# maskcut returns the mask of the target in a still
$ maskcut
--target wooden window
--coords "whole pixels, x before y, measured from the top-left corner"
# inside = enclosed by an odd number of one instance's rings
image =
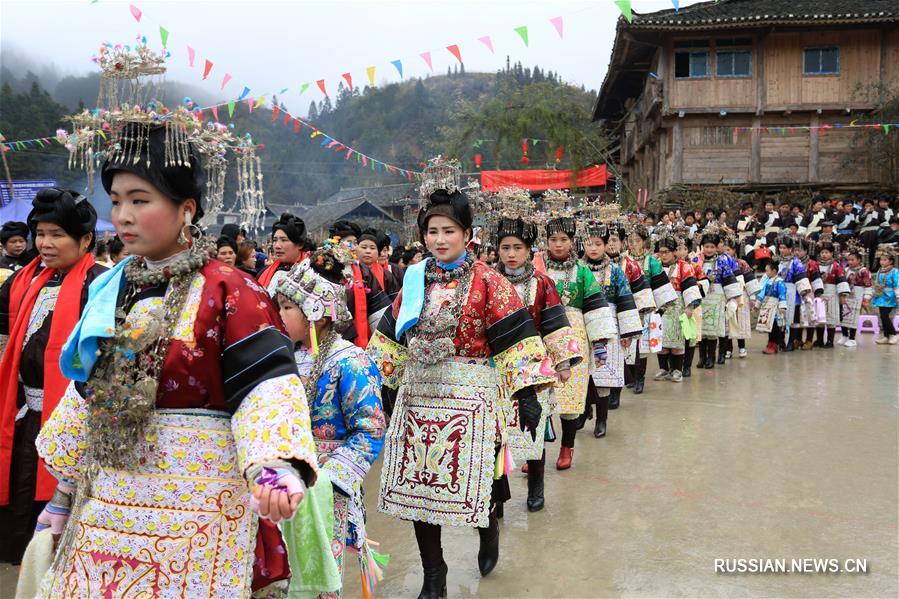
[[[708,51],[693,51],[689,52],[675,52],[675,78],[707,78],[709,75],[709,55]]]
[[[727,78],[740,77],[751,77],[751,51],[747,50],[729,50],[716,52],[716,73],[717,77]]]
[[[803,75],[840,75],[840,59],[838,47],[814,47],[804,49]]]
[[[749,134],[734,134],[733,126],[710,126],[708,127],[693,127],[684,129],[684,135],[685,145],[690,147],[725,146],[742,146],[749,142]]]

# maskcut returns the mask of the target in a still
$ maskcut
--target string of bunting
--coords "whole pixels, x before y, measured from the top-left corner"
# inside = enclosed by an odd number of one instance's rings
[[[840,123],[818,125],[814,126],[806,125],[770,126],[748,127],[732,127],[733,134],[737,134],[743,132],[754,132],[785,135],[787,133],[793,133],[797,131],[810,131],[814,130],[822,133],[827,130],[836,129],[867,129],[882,130],[884,134],[889,134],[891,128],[895,128],[899,127],[899,123],[867,123],[859,124],[854,121],[848,124]]]
[[[373,158],[345,144],[323,132],[310,122],[295,116],[275,105],[272,109],[272,123],[280,121],[284,127],[292,125],[295,134],[299,134],[303,126],[311,130],[310,139],[322,138],[320,146],[335,152],[342,152],[345,160],[355,157],[355,161],[375,172],[384,171],[403,176],[410,180],[419,175],[417,171],[402,168],[387,162]],[[13,152],[26,150],[36,147],[42,148],[53,145],[54,141],[61,146],[66,143],[67,131],[58,130],[56,135],[36,138],[8,141],[0,133],[0,149],[5,152]],[[233,117],[237,105],[244,102],[240,98],[205,107],[193,108],[199,119],[203,120],[203,112],[208,111],[216,122],[220,121],[218,111],[221,107],[227,108],[229,118]],[[250,112],[259,107],[265,99],[246,98],[246,104]],[[183,102],[190,107],[194,103],[186,97]]]
[[[525,47],[529,47],[530,36],[528,24],[513,28]],[[561,40],[564,36],[564,24],[563,15],[548,19]],[[450,53],[459,64],[463,63],[461,46],[457,43],[446,46],[445,50]],[[486,35],[477,38],[478,42],[492,54],[496,54],[492,36]],[[429,50],[418,54],[419,58],[424,62],[430,72],[434,72],[433,59],[433,51]],[[207,57],[203,64],[202,80],[207,80],[213,71],[215,63]],[[197,51],[192,45],[186,45],[188,64],[192,69],[196,63]],[[365,68],[367,79],[371,88],[375,86],[375,77],[377,70],[377,64]],[[341,73],[340,78],[352,93],[354,87],[352,71]],[[396,59],[389,62],[401,78],[405,77],[403,59]],[[134,4],[129,4],[130,15],[140,24],[144,12]],[[164,27],[160,25],[159,30],[163,47],[168,50],[168,44],[171,33]],[[324,97],[329,97],[326,78],[315,80],[315,84]],[[233,80],[232,74],[225,72],[222,77],[220,85],[220,92]],[[299,85],[299,95],[302,95],[313,86],[312,82],[306,82]],[[280,89],[279,95],[283,95],[289,91],[289,86]],[[250,94],[251,89],[245,86],[242,96]],[[266,93],[259,97],[273,96],[273,93]]]

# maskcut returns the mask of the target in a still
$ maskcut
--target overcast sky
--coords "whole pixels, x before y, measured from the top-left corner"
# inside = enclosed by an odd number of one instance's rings
[[[322,1],[224,0],[135,1],[142,14],[139,24],[130,13],[130,2],[113,0],[0,0],[0,37],[3,49],[27,53],[39,60],[55,63],[62,73],[88,73],[95,67],[90,59],[103,41],[129,43],[142,33],[154,48],[161,48],[159,26],[169,30],[169,79],[195,83],[226,100],[237,96],[247,85],[254,96],[289,89],[282,97],[289,109],[304,113],[310,101],[323,98],[313,82],[322,78],[333,95],[344,72],[351,72],[354,85],[367,85],[366,67],[376,66],[376,83],[399,81],[399,76],[391,61],[401,59],[405,77],[425,76],[430,72],[419,53],[431,51],[434,74],[442,74],[457,61],[444,47],[458,43],[467,71],[494,71],[504,65],[506,55],[522,63],[556,71],[567,81],[598,90],[606,70],[619,11],[612,0],[418,0]],[[648,12],[672,7],[670,0],[633,0],[635,12]],[[562,15],[565,35],[561,40],[549,19]],[[527,25],[530,46],[526,48],[514,28]],[[214,63],[209,79],[201,81],[206,58]],[[496,52],[492,54],[478,38],[489,34]],[[197,51],[193,69],[188,66],[188,44]],[[226,72],[233,77],[223,92],[218,92]],[[299,93],[302,82],[314,84],[300,97]],[[10,52],[4,51],[0,60],[9,60]]]

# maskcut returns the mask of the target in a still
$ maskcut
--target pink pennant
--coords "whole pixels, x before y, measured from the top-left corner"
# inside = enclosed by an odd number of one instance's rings
[[[219,120],[217,110],[217,106],[212,106],[211,109],[215,121],[218,122]]]
[[[332,148],[340,142],[335,141],[331,141],[327,146],[327,148],[331,149]]]
[[[251,97],[247,99],[247,104],[250,112],[252,112],[254,107],[255,102],[255,98]]]
[[[367,167],[368,165],[367,155],[361,155],[361,157],[363,165]]]
[[[133,4],[131,4],[129,8],[131,13],[137,22],[140,22],[142,16],[142,12],[141,11],[138,7]]]
[[[204,72],[202,78],[202,80],[206,80],[213,66],[213,64],[210,60],[206,59],[205,62]]]
[[[350,92],[354,91],[353,90],[353,86],[351,73],[344,73],[342,76],[343,78],[347,83],[349,87]]]
[[[353,152],[352,148],[348,149],[345,157],[345,160],[348,160],[352,154]]]
[[[562,15],[557,17],[551,18],[549,20],[556,30],[561,39],[563,36],[563,19]]]
[[[227,84],[232,78],[231,74],[226,73],[223,77],[223,78],[220,89],[223,90],[224,88]]]
[[[420,55],[427,65],[430,71],[433,71],[433,68],[431,54],[430,52],[424,52],[420,54]]]
[[[482,43],[489,49],[491,53],[495,53],[495,51],[490,36],[484,36],[477,39]]]
[[[195,51],[192,47],[188,45],[187,47],[189,63],[189,66],[192,67],[194,66],[195,56]]]
[[[460,49],[458,45],[454,44],[446,47],[446,49],[452,54],[456,57],[460,64],[462,63],[462,59]]]

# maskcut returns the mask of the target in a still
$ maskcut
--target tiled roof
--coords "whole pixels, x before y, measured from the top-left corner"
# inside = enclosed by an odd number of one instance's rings
[[[826,23],[831,24],[899,21],[899,2],[895,0],[721,0],[704,2],[681,8],[679,12],[671,9],[642,14],[634,12],[632,22],[623,26],[632,29],[647,29],[670,30],[706,28],[710,29],[785,24],[809,26]]]

